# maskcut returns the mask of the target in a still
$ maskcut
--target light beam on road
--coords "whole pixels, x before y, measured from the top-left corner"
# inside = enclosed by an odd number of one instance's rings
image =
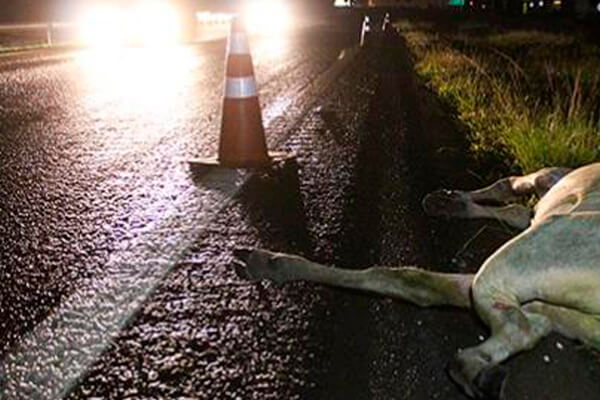
[[[126,152],[153,143],[161,138],[172,126],[177,118],[182,117],[182,110],[186,110],[185,97],[180,96],[195,80],[192,71],[202,68],[206,60],[196,54],[188,47],[179,46],[165,49],[149,48],[91,50],[79,53],[76,59],[79,85],[83,94],[82,101],[86,109],[106,113],[103,122],[106,126],[119,125],[119,121],[136,121],[140,126],[125,131],[103,130],[96,139],[112,152]]]

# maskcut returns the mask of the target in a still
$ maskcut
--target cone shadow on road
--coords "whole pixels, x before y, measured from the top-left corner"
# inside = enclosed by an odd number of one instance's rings
[[[190,169],[190,176],[195,186],[202,188],[224,193],[231,191],[231,186],[238,182],[243,181],[249,175],[257,170],[251,170],[230,168],[198,167],[199,168]]]
[[[295,159],[292,159],[268,169],[263,170],[252,175],[242,191],[236,198],[248,220],[250,225],[257,228],[262,241],[269,242],[282,250],[300,253],[309,254],[313,247],[311,241],[307,225],[307,220],[300,187],[300,181],[298,172],[299,166]]]

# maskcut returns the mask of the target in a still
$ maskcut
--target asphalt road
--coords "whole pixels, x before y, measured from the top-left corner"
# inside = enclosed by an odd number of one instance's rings
[[[213,155],[217,147],[223,79],[225,41],[166,49],[133,48],[97,51],[43,51],[0,57],[0,188],[0,283],[1,398],[38,397],[54,398],[67,390],[109,344],[109,338],[118,332],[146,297],[248,177],[244,171],[220,171],[200,177],[193,176],[184,160],[191,157]],[[274,37],[252,38],[251,47],[269,145],[276,148],[318,92],[313,84],[325,82],[341,51],[355,44],[354,31],[346,26],[321,25]]]
[[[216,146],[222,85],[223,43],[210,43],[153,55],[138,48],[115,54],[37,54],[0,61],[2,87],[9,95],[0,97],[0,196],[2,200],[0,256],[2,355],[0,367],[0,398],[44,398],[335,399],[466,399],[443,370],[458,348],[474,345],[488,334],[473,315],[450,310],[426,310],[364,294],[300,283],[281,286],[249,283],[237,277],[231,267],[233,247],[259,246],[302,254],[321,262],[354,269],[374,264],[419,265],[442,271],[473,271],[511,232],[489,225],[431,220],[419,208],[423,194],[440,186],[463,187],[478,184],[466,172],[463,138],[452,122],[416,85],[407,52],[400,42],[369,47],[357,53],[340,51],[356,43],[356,20],[350,24],[308,29],[282,42],[258,39],[252,46],[270,147],[297,152],[297,161],[258,174],[226,169],[192,176],[182,158],[213,154]],[[553,335],[534,351],[513,359],[507,389],[508,399],[590,399],[599,394],[597,359],[563,338]]]

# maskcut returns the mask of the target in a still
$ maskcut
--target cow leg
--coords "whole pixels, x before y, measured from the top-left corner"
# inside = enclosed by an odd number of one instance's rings
[[[494,296],[494,303],[490,304],[491,296],[482,301],[479,291],[476,284],[473,290],[474,302],[479,314],[491,326],[492,334],[488,340],[478,346],[464,350],[458,354],[449,371],[453,379],[462,386],[471,397],[482,397],[501,398],[505,372],[497,365],[520,351],[531,349],[540,339],[551,331],[555,331],[569,338],[578,340],[600,351],[600,316],[584,313],[576,310],[536,301],[527,304],[521,307],[513,300]]]
[[[428,215],[464,218],[485,218],[496,219],[519,229],[524,229],[528,227],[533,213],[530,209],[518,204],[510,204],[503,206],[493,206],[488,203],[507,203],[512,202],[522,196],[536,194],[541,197],[557,182],[571,170],[567,168],[544,168],[534,173],[523,176],[515,176],[501,179],[484,188],[472,191],[444,190],[439,190],[429,194],[423,199],[423,207]]]
[[[526,312],[534,313],[546,316],[550,321],[552,325],[552,330],[557,332],[569,338],[578,340],[591,347],[600,350],[600,316],[586,313],[572,309],[549,304],[539,301],[535,301],[522,306]]]
[[[515,200],[520,196],[535,193],[534,179],[529,175],[526,176],[503,178],[484,188],[472,191],[448,190],[444,189],[435,191],[427,195],[423,201],[423,207],[428,214],[434,216],[442,216],[466,218],[494,218],[501,214],[502,207],[486,207],[477,203],[507,203]],[[487,211],[488,208],[496,210],[495,215]],[[529,210],[526,217],[530,216]]]
[[[236,272],[241,276],[247,279],[256,280],[266,279],[279,283],[301,280],[311,281],[323,284],[367,291],[411,302],[420,306],[451,305],[466,308],[470,306],[470,288],[473,278],[473,274],[449,274],[433,272],[411,267],[373,267],[361,270],[351,270],[331,267],[312,262],[304,258],[297,256],[257,249],[237,249],[234,254],[239,261],[236,266]]]
[[[465,192],[471,201],[478,203],[493,202],[506,203],[515,201],[520,197],[535,194],[541,197],[564,176],[573,170],[568,168],[553,167],[551,168],[543,168],[533,173],[522,176],[513,176],[501,179],[490,185],[484,188],[472,191]]]
[[[553,232],[539,228],[535,228],[518,236],[506,244],[486,261],[474,279],[471,290],[473,306],[481,319],[490,327],[491,335],[487,340],[479,345],[459,352],[449,371],[453,379],[462,386],[469,395],[501,398],[504,378],[500,363],[519,352],[530,349],[553,328],[551,319],[547,314],[536,312],[532,307],[522,305],[534,300],[538,292],[538,286],[549,260],[539,257],[532,259],[531,255],[532,249],[545,248]]]
[[[553,167],[551,168],[543,168],[533,173],[522,176],[514,176],[501,179],[489,186],[475,191],[467,192],[472,202],[496,202],[505,203],[515,201],[520,197],[535,194],[541,197],[564,176],[569,173],[573,169],[565,168]]]
[[[497,206],[481,205],[473,201],[468,192],[443,190],[439,190],[427,195],[424,199],[422,204],[426,213],[431,216],[441,216],[473,219],[476,218],[485,218],[498,220],[511,226],[522,230],[528,227],[533,214],[530,209],[518,204],[511,204],[504,206]]]
[[[449,367],[449,374],[471,397],[501,399],[504,381],[506,374],[499,364],[519,352],[530,349],[543,337],[549,333],[551,329],[550,319],[541,314],[528,312],[521,308],[515,299],[503,298],[496,296],[486,296],[482,298],[481,294],[476,294],[475,286],[473,292],[475,306],[479,315],[491,327],[491,336],[480,345],[466,349],[458,353],[455,360]]]

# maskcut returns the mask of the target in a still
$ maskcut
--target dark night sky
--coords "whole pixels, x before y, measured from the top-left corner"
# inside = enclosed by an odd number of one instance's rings
[[[0,0],[0,22],[45,21],[49,19],[60,21],[72,19],[78,8],[90,3],[96,2],[99,0]],[[236,5],[249,0],[170,0],[171,2],[189,5],[198,9],[215,10],[232,9]],[[332,3],[333,0],[286,0],[287,2],[315,6],[326,6]],[[105,0],[101,2],[128,3],[136,0]]]

